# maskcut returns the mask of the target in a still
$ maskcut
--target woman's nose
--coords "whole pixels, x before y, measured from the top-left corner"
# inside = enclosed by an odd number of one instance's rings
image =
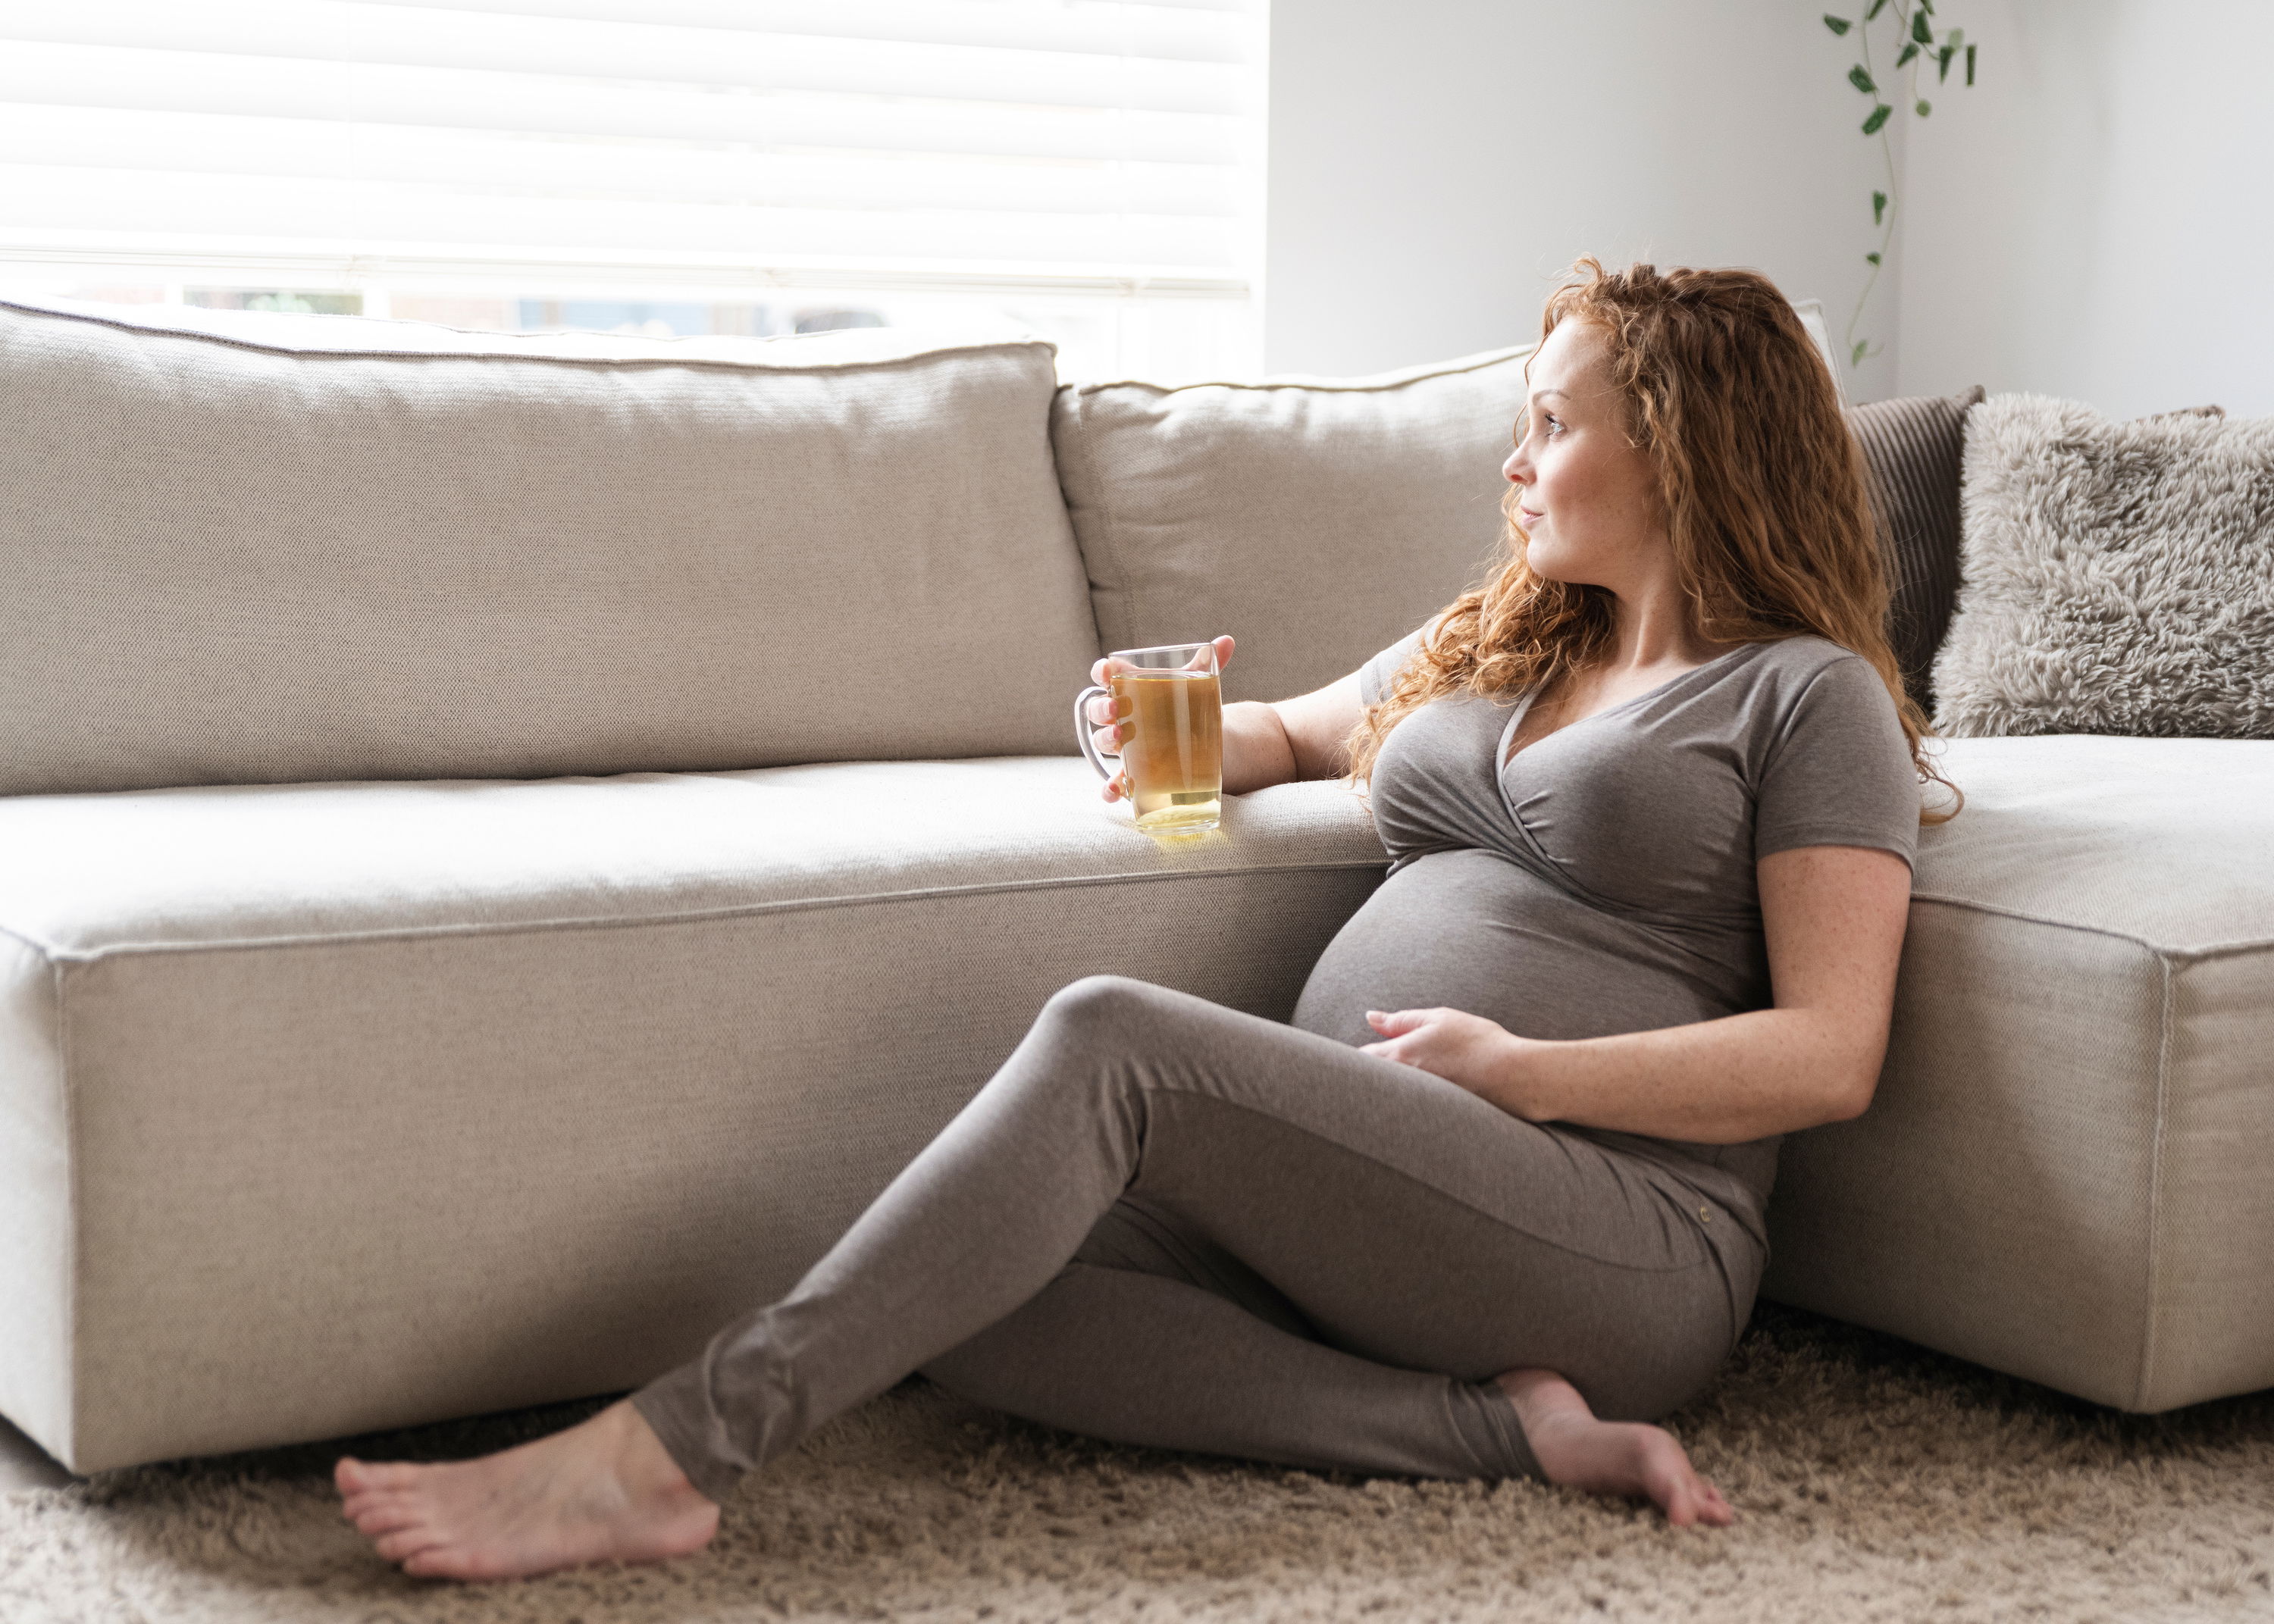
[[[1512,453],[1504,463],[1502,471],[1505,478],[1513,484],[1523,485],[1528,483],[1532,474],[1524,461],[1520,449]]]

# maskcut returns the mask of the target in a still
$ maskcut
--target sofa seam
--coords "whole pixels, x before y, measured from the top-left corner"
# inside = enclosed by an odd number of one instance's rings
[[[1104,630],[1098,613],[1097,586],[1090,572],[1088,551],[1082,544],[1081,526],[1076,521],[1074,494],[1068,487],[1067,459],[1058,454],[1058,427],[1062,414],[1072,425],[1068,432],[1074,438],[1081,438],[1071,386],[1060,383],[1054,390],[1045,411],[1044,439],[1065,521],[1065,534],[1080,568],[1084,602],[1088,612],[1093,635],[1093,646],[1102,658],[1107,646]],[[1076,718],[1077,745],[1080,741],[1081,720]]]
[[[81,1173],[76,1089],[73,1083],[71,1005],[65,991],[69,960],[52,953],[48,954],[55,1011],[58,1088],[67,1180],[63,1268],[64,1296],[62,1329],[70,1391],[63,1418],[69,1433],[63,1445],[72,1461],[82,1458],[80,1410],[86,1389],[81,1365],[84,1351],[78,1324],[82,1293],[80,1274],[80,1238],[83,1226]]]
[[[1045,348],[1055,353],[1055,342],[1037,336],[932,345],[913,356],[779,366],[710,357],[556,356],[523,353],[497,349],[459,351],[432,350],[326,350],[299,349],[238,336],[142,324],[123,319],[54,309],[34,304],[0,297],[0,307],[23,315],[81,323],[138,335],[187,339],[252,352],[312,359],[429,361],[436,360],[525,361],[581,367],[695,367],[749,374],[831,373],[893,367],[945,353],[970,353]]]
[[[53,962],[59,955],[68,952],[54,944],[30,936],[19,929],[0,922],[0,936],[19,943],[49,962]]]
[[[2162,959],[2190,965],[2229,955],[2274,950],[2274,937],[2248,938],[2197,948],[2172,947],[2124,929],[2052,918],[1991,903],[1927,892],[1914,891],[1911,899],[1914,903],[1931,903],[2060,929],[2100,936],[2125,942]]]
[[[1209,878],[1238,878],[1272,875],[1357,871],[1386,867],[1386,859],[1159,872],[1126,872],[1037,880],[1005,881],[960,886],[927,887],[834,897],[807,897],[621,917],[576,915],[498,923],[463,922],[320,933],[284,934],[227,941],[129,942],[86,950],[49,949],[50,962],[83,964],[127,955],[248,951],[394,941],[529,935],[567,930],[614,929],[691,923],[923,900]]]
[[[2150,1144],[2145,1267],[2145,1304],[2139,1365],[2133,1405],[2135,1410],[2144,1408],[2153,1383],[2162,1306],[2160,1295],[2163,1211],[2164,1159],[2167,1136],[2168,1086],[2174,1033],[2175,974],[2168,956],[2161,960],[2162,981],[2153,1127]]]
[[[1257,392],[1293,389],[1339,394],[1367,394],[1389,392],[1444,377],[1462,376],[1528,356],[1540,348],[1536,342],[1487,353],[1465,365],[1436,367],[1391,381],[1364,383],[1328,380],[1307,381],[1299,379],[1250,380],[1196,380],[1170,386],[1139,379],[1095,380],[1069,387],[1083,393],[1137,387],[1163,396],[1198,388],[1223,388]]]
[[[1097,607],[1096,582],[1091,580],[1091,607],[1102,659],[1122,635],[1133,639],[1139,620],[1137,588],[1118,532],[1118,515],[1099,468],[1099,455],[1096,441],[1098,431],[1085,403],[1077,404],[1074,427],[1088,483],[1093,494],[1089,506],[1099,518],[1099,538],[1104,543],[1105,563],[1119,581],[1118,595],[1122,603],[1121,627],[1118,634],[1110,635]],[[1065,505],[1078,552],[1082,552],[1080,525],[1075,521],[1074,505],[1070,499]],[[1083,554],[1086,578],[1088,575],[1087,553]],[[1137,646],[1131,642],[1120,644],[1125,648]]]

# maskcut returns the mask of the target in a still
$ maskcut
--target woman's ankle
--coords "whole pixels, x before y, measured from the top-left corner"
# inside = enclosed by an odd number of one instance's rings
[[[1540,1368],[1505,1372],[1494,1380],[1516,1410],[1528,1440],[1541,1431],[1552,1431],[1560,1425],[1593,1424],[1596,1417],[1575,1387],[1559,1373]]]
[[[686,1497],[705,1499],[677,1462],[647,1420],[629,1400],[623,1400],[595,1418],[612,1423],[616,1470],[627,1492],[673,1500]]]

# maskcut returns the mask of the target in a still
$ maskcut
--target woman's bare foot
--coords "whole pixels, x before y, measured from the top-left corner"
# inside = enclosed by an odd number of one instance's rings
[[[1695,1471],[1681,1445],[1663,1429],[1649,1425],[1599,1421],[1578,1392],[1561,1376],[1543,1369],[1506,1372],[1495,1380],[1516,1406],[1528,1444],[1549,1481],[1595,1492],[1644,1497],[1657,1505],[1674,1526],[1729,1526],[1736,1515],[1717,1490]]]
[[[346,1517],[375,1543],[379,1554],[415,1575],[480,1581],[519,1577],[592,1562],[654,1560],[692,1553],[708,1543],[719,1523],[719,1507],[695,1489],[629,1402],[619,1402],[574,1428],[516,1448],[469,1462],[428,1465],[367,1463],[343,1456],[335,1472]]]

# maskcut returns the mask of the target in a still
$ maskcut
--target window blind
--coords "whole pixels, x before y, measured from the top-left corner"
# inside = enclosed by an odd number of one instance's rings
[[[305,275],[430,274],[460,269],[573,271],[580,282],[738,277],[836,286],[1099,287],[1245,297],[1259,216],[1263,0],[78,0],[69,4],[0,0],[0,259],[87,264],[302,267]]]

